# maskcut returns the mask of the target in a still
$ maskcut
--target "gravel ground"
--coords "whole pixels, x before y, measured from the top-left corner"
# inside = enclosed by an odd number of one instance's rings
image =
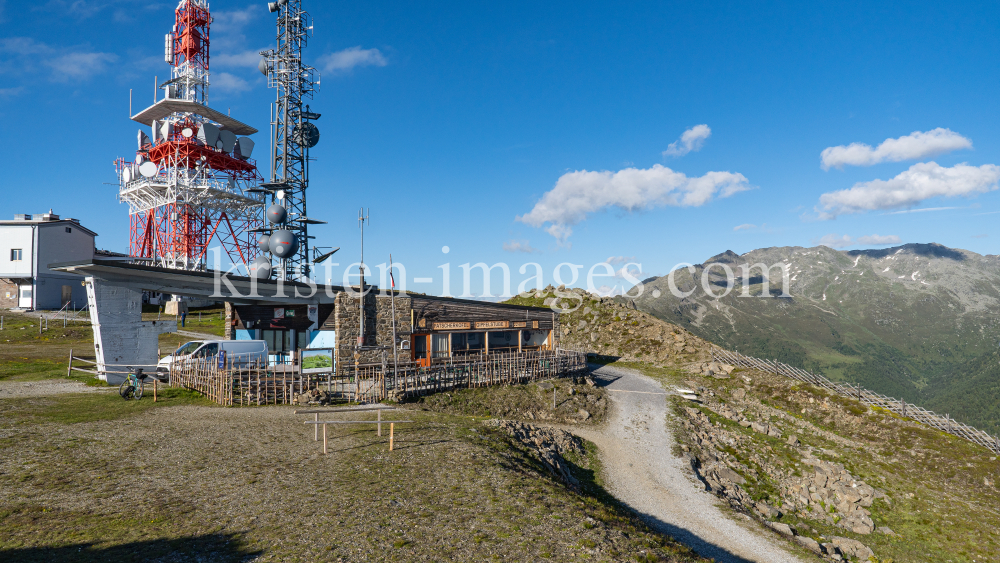
[[[117,388],[109,387],[92,387],[80,382],[68,380],[42,380],[38,381],[0,381],[0,399],[35,397],[41,397],[67,393],[117,392]]]
[[[691,547],[702,556],[728,563],[782,563],[808,561],[790,553],[773,534],[753,522],[738,522],[724,513],[717,499],[696,481],[687,461],[671,454],[673,442],[672,430],[666,425],[668,413],[664,390],[656,381],[638,373],[617,368],[601,367],[593,374],[604,385],[612,401],[611,413],[603,429],[572,428],[573,432],[597,444],[601,451],[604,473],[609,492],[644,517],[650,526]]]

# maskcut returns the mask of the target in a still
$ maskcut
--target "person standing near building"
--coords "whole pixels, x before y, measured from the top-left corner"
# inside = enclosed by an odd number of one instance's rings
[[[186,318],[187,314],[187,310],[185,310],[181,312],[181,327],[185,327]]]

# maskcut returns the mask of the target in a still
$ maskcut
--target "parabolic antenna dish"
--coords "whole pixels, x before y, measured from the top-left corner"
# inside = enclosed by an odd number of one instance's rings
[[[125,167],[122,172],[121,178],[123,183],[129,183],[132,179],[132,171],[130,167]]]
[[[144,159],[144,157],[140,154],[139,153],[136,157],[135,162],[136,165],[140,165],[143,163]]]
[[[315,147],[318,143],[320,136],[318,128],[314,124],[306,122],[296,125],[292,132],[291,137],[294,142],[301,147],[308,148]]]
[[[157,164],[151,161],[146,161],[139,166],[139,172],[143,177],[150,178],[156,176],[158,172],[158,168]]]
[[[182,129],[181,133],[184,138],[189,138],[193,137],[194,133],[193,129],[189,127],[186,127]]]

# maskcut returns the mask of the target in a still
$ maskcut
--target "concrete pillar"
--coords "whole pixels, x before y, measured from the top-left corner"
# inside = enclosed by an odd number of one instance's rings
[[[161,333],[176,332],[176,321],[172,318],[161,321],[142,321],[142,288],[123,279],[108,279],[87,277],[87,295],[94,337],[95,356],[100,379],[114,385],[120,384],[126,377],[122,374],[105,372],[110,371],[127,371],[127,366],[138,366],[154,372],[157,361],[158,338]]]

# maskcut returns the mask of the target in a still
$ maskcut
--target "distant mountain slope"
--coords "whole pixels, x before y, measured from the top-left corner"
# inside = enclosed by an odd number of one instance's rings
[[[949,248],[936,244],[910,244],[883,250],[839,251],[825,247],[787,247],[758,249],[740,256],[728,250],[694,267],[694,274],[682,269],[675,272],[675,288],[690,295],[680,298],[671,293],[667,275],[646,283],[643,294],[634,301],[639,309],[690,330],[693,334],[723,346],[760,357],[773,358],[823,373],[831,378],[859,383],[876,391],[921,403],[940,411],[960,415],[969,423],[994,432],[1000,429],[1000,369],[995,358],[1000,336],[1000,257]],[[762,275],[761,269],[751,269],[747,286],[743,287],[743,265],[786,265],[789,280],[788,297],[782,297],[781,269],[777,267]],[[731,286],[730,294],[718,299],[707,295],[702,287],[703,276],[717,296]],[[723,264],[732,270],[736,279],[728,282]],[[770,297],[761,298],[766,281]]]

